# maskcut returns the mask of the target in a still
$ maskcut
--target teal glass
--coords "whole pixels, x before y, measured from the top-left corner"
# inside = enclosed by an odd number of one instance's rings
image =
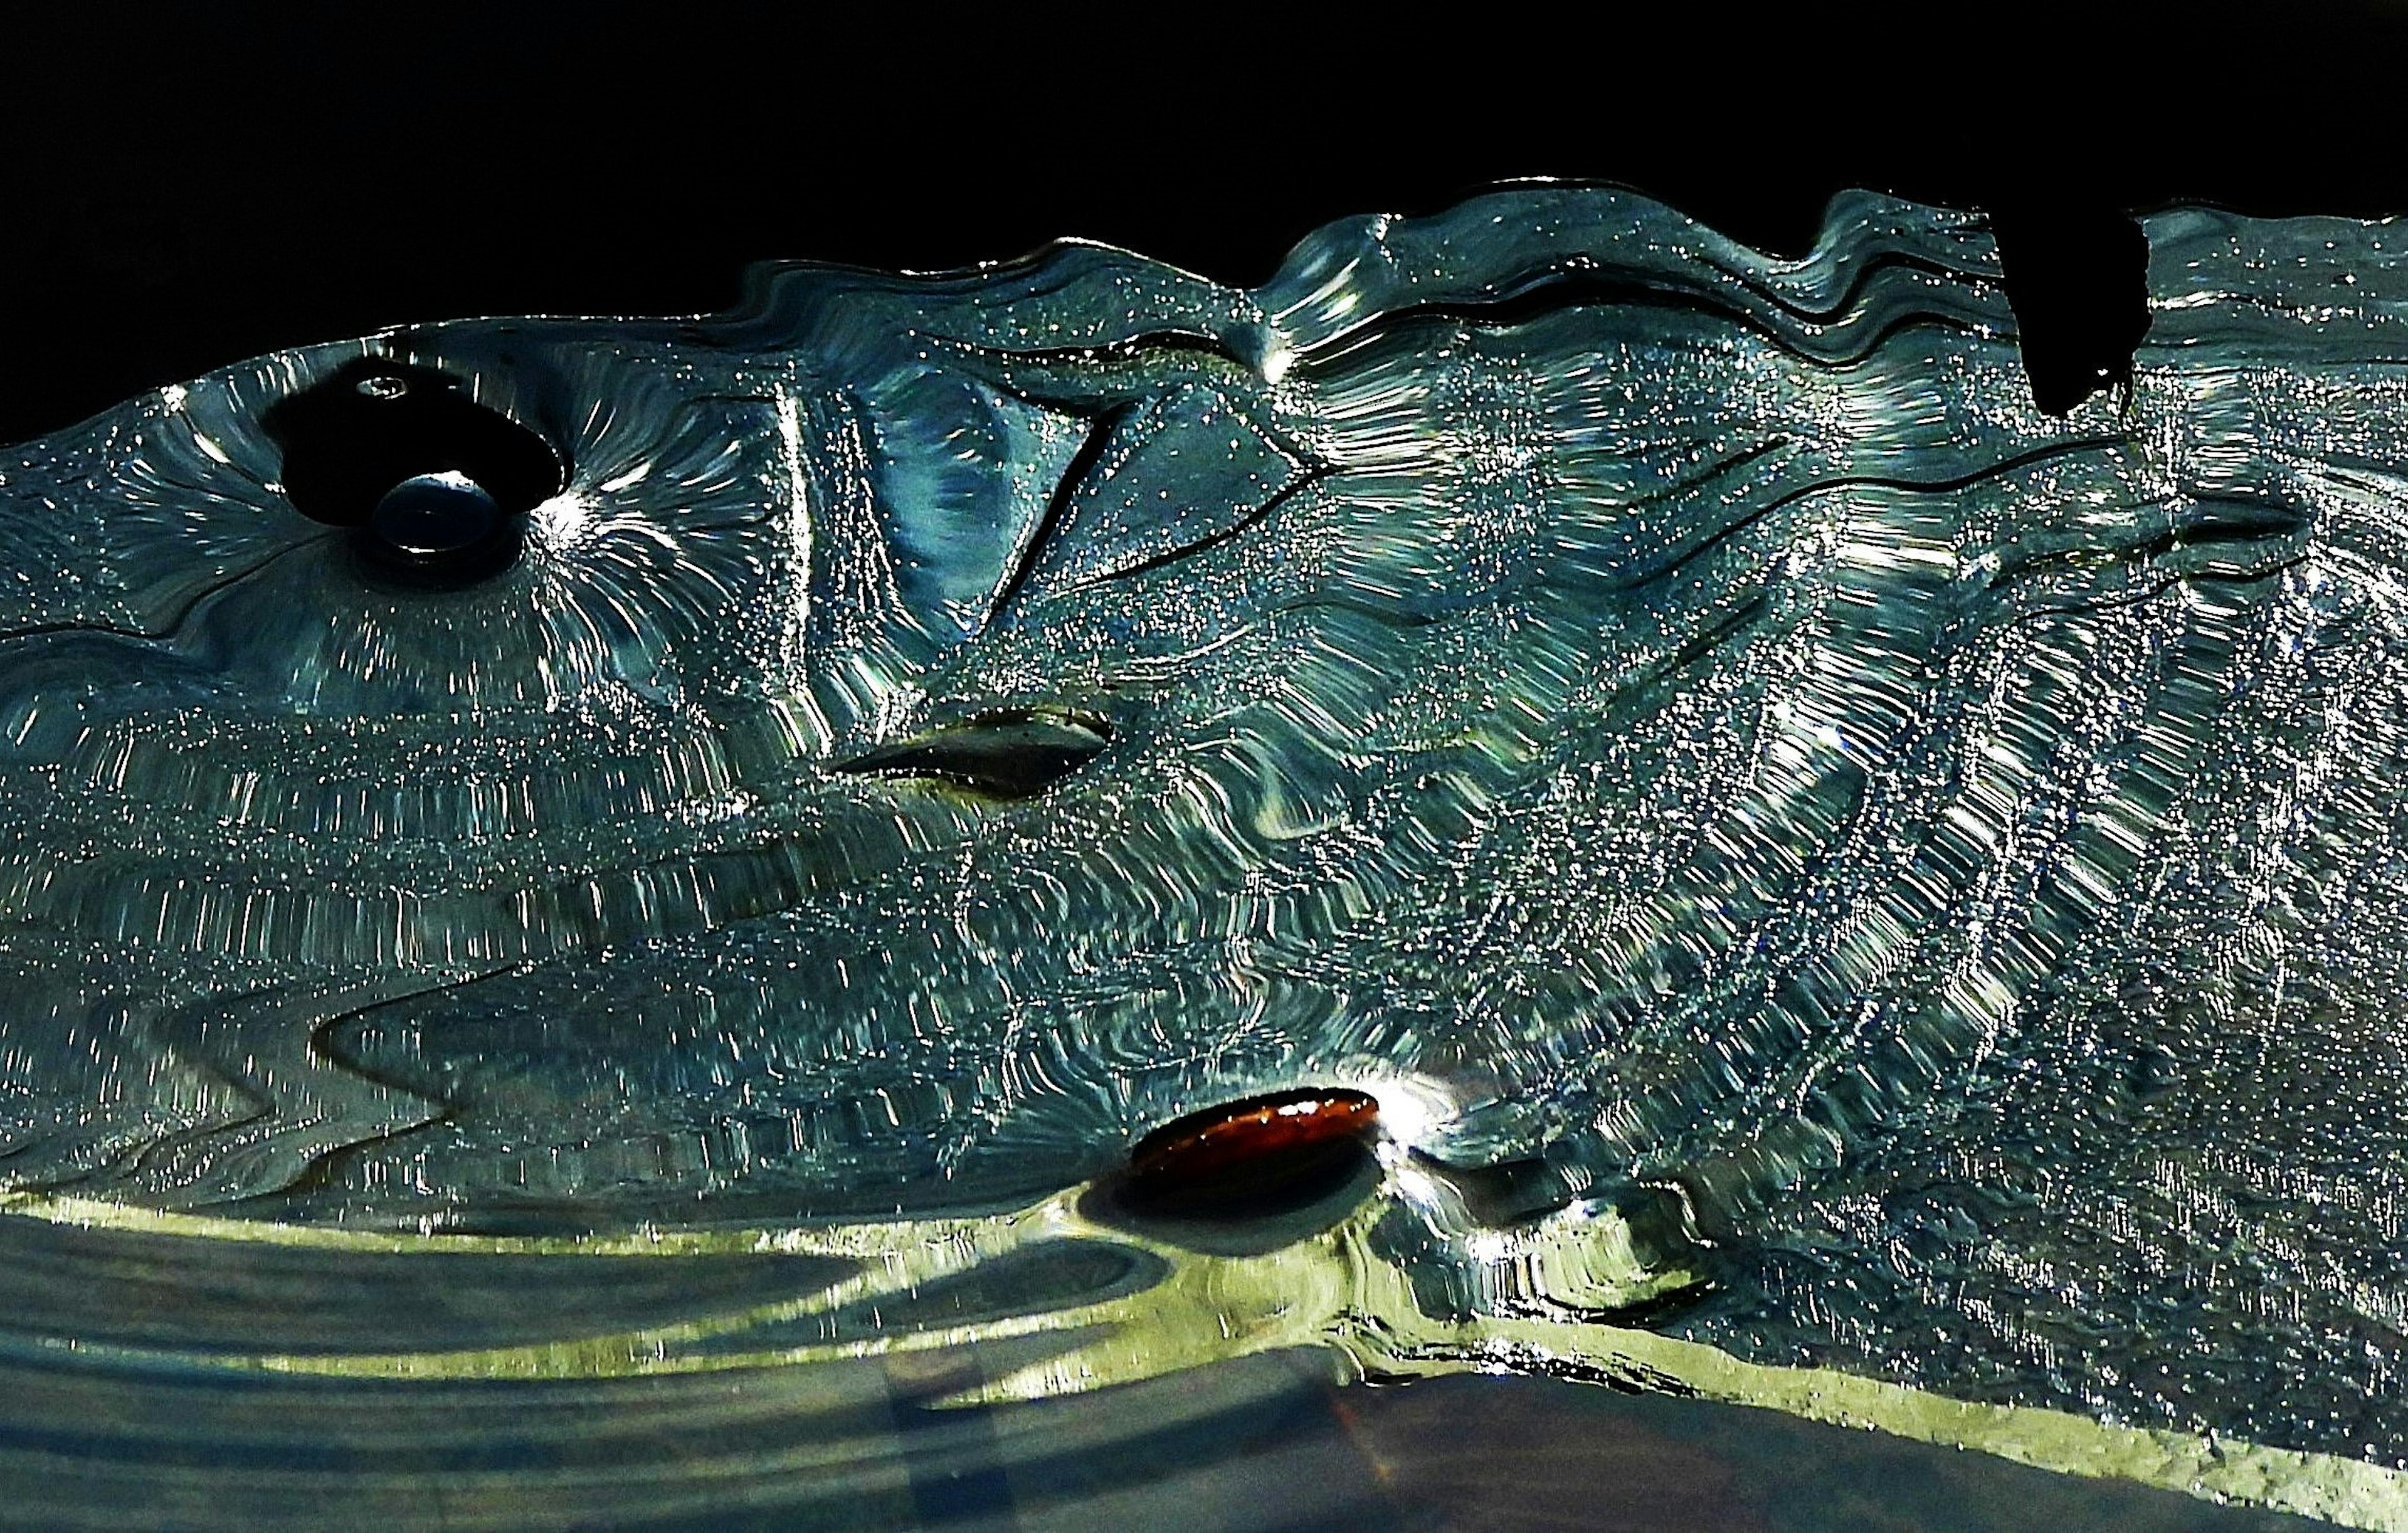
[[[1630,193],[1529,185],[1424,218],[1331,224],[1251,292],[1092,244],[951,276],[764,267],[738,311],[694,320],[471,320],[273,353],[137,399],[0,459],[0,1148],[24,1354],[114,1356],[136,1377],[308,1376],[368,1422],[546,1380],[600,1390],[562,1432],[698,1404],[723,1372],[840,1411],[863,1386],[983,1410],[1307,1349],[1351,1376],[1484,1369],[1663,1386],[2373,1527],[2408,1512],[2396,1352],[2408,1300],[2400,996],[2408,941],[2408,277],[2393,225],[2173,211],[2148,219],[2150,330],[2128,385],[2055,417],[2032,407],[1993,244],[1980,217],[1851,194],[1802,260],[1764,257]],[[1265,1217],[1153,1223],[1098,1200],[1139,1138],[1181,1115],[1299,1086],[1369,1093],[1382,1137],[1356,1181]]]

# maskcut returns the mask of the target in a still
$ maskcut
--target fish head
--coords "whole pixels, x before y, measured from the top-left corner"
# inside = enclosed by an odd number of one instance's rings
[[[1816,319],[1818,272],[1713,244],[1665,210],[1571,191],[1473,204],[1424,231],[1378,219],[1316,235],[1268,286],[1244,293],[1094,245],[948,278],[772,267],[737,312],[700,321],[462,321],[274,354],[144,398],[19,452],[0,491],[19,579],[0,603],[0,781],[10,818],[0,951],[22,996],[17,1166],[185,1202],[301,1195],[622,1211],[737,1195],[803,1211],[1011,1199],[1100,1172],[1160,1123],[1261,1091],[1370,1091],[1401,1142],[1458,1160],[1560,1153],[1575,1181],[1709,1164],[1794,1168],[1834,1135],[1813,1108],[1834,1017],[1870,1004],[1935,1064],[1999,1020],[1907,976],[2010,844],[1985,771],[2088,781],[2083,752],[2008,721],[2052,617],[2157,588],[2169,515],[2130,428],[2030,409],[1981,246],[1946,214],[1912,210],[1954,289],[1905,268]],[[1590,253],[1530,277],[1509,212]],[[1914,325],[1847,326],[1920,303],[1953,329],[1947,367]],[[2135,647],[2119,688],[2151,685]]]
[[[11,1032],[105,1038],[89,1076],[141,1075],[160,1097],[109,1134],[49,1127],[70,1168],[172,1130],[197,1144],[255,1104],[308,1128],[232,1182],[189,1156],[151,1180],[224,1191],[292,1178],[337,1147],[453,1113],[467,1080],[517,1069],[510,1122],[574,1137],[580,1111],[671,1110],[717,1124],[763,1080],[723,1056],[821,1083],[763,1109],[788,1127],[783,1164],[867,1112],[958,1140],[1056,1074],[1097,1074],[1092,1031],[1153,1038],[1153,1053],[1048,1135],[1039,1178],[1125,1139],[1133,1082],[1168,1075],[1203,1093],[1292,1069],[1325,1077],[1378,1053],[1376,1042],[1298,1061],[1299,1008],[1326,1016],[1340,999],[1293,986],[1255,946],[1302,938],[1269,910],[1312,893],[1341,920],[1367,898],[1336,867],[1318,883],[1275,870],[1283,854],[1358,820],[1364,712],[1395,685],[1369,652],[1411,623],[1324,600],[1332,552],[1278,540],[1278,514],[1326,474],[1266,374],[1261,321],[1245,296],[1116,252],[1073,245],[1022,268],[945,281],[789,268],[767,276],[749,310],[707,322],[465,321],[276,353],[157,393],[22,451],[1,490],[22,578],[0,615],[0,768],[16,801],[11,958],[36,1016]]]

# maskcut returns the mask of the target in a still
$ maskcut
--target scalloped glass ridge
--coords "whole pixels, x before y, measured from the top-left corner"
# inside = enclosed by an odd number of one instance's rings
[[[2031,408],[1989,235],[1975,217],[1852,195],[1803,261],[1767,259],[1634,194],[1530,186],[1425,219],[1333,224],[1251,293],[1088,244],[939,278],[770,267],[738,313],[691,321],[468,320],[268,354],[0,454],[0,1179],[20,1191],[357,1229],[574,1232],[1000,1211],[1107,1171],[1146,1129],[1211,1103],[1302,1083],[1370,1090],[1398,1146],[1447,1168],[1539,1161],[1566,1202],[1674,1195],[1722,1261],[1715,1296],[1666,1326],[1759,1360],[1826,1364],[1977,1397],[2389,1457],[2408,1436],[2391,1370],[2407,1310],[2401,998],[2407,992],[2408,274],[2391,226],[2176,211],[2149,220],[2153,322],[2128,393],[2053,419]],[[423,370],[550,446],[566,471],[499,571],[422,587],[364,566],[351,533],[294,509],[267,411],[367,357]]]

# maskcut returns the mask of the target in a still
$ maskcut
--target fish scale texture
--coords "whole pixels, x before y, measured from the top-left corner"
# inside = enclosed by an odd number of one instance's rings
[[[1090,245],[940,279],[768,267],[740,312],[694,321],[466,321],[273,354],[140,399],[0,458],[0,1178],[16,1186],[313,1223],[561,1228],[1001,1208],[1110,1168],[1148,1128],[1216,1102],[1303,1084],[1372,1089],[1417,1150],[1459,1167],[1541,1157],[1573,1192],[1675,1184],[1730,1259],[1722,1289],[1677,1325],[1762,1361],[1814,1361],[1952,1392],[2395,1459],[2405,1432],[2391,1368],[2408,1303],[2401,1225],[2408,666],[2408,276],[2387,226],[2175,212],[2150,221],[2152,327],[2128,392],[2053,418],[2032,408],[1992,244],[1979,219],[1863,195],[1841,200],[1808,258],[1766,259],[1634,194],[1527,187],[1425,219],[1334,224],[1251,293]],[[283,497],[267,408],[366,355],[440,370],[569,466],[501,574],[442,590],[388,580]],[[853,765],[918,742],[978,740],[1030,719],[1071,721],[1105,744],[1025,795]]]

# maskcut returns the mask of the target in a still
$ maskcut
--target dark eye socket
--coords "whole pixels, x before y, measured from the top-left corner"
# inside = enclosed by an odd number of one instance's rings
[[[857,756],[836,768],[847,774],[932,779],[996,799],[1016,800],[1033,797],[1094,757],[1109,743],[1110,728],[1101,719],[1025,709],[987,713]]]
[[[508,565],[516,555],[523,514],[566,484],[566,466],[547,441],[527,427],[471,399],[463,380],[432,368],[371,356],[357,360],[272,406],[262,422],[283,453],[280,479],[294,508],[316,521],[355,530],[358,544],[380,566],[438,581],[479,578]]]

